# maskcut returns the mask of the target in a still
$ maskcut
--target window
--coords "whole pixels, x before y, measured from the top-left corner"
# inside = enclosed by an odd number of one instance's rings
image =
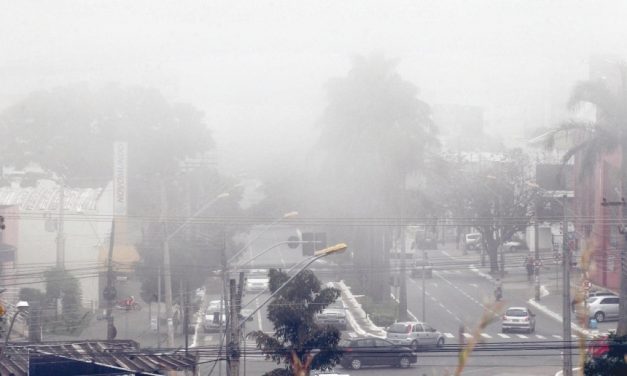
[[[390,347],[391,345],[390,343],[384,340],[380,339],[374,339],[375,346],[378,347]]]
[[[420,324],[415,324],[414,327],[414,332],[423,332],[424,330],[422,325]]]
[[[423,327],[425,332],[428,332],[433,331],[432,327],[429,327],[431,326],[425,324]]]
[[[411,327],[409,325],[405,324],[395,323],[388,328],[388,332],[391,333],[408,333],[411,331]]]
[[[617,298],[611,297],[609,298],[604,298],[601,302],[600,304],[619,304],[619,299]]]

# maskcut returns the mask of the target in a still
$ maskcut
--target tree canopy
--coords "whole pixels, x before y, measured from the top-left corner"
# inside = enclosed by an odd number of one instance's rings
[[[269,272],[269,288],[272,293],[278,293],[268,305],[268,319],[274,324],[274,335],[269,335],[261,331],[250,332],[249,336],[255,339],[257,346],[266,357],[280,364],[285,364],[285,368],[278,368],[266,374],[268,376],[288,374],[292,375],[305,376],[311,369],[324,370],[330,369],[339,361],[341,354],[337,346],[340,339],[339,329],[328,326],[321,326],[315,323],[314,319],[316,314],[320,312],[340,296],[340,290],[329,287],[323,287],[317,277],[309,270],[305,270],[300,273],[284,288],[279,288],[290,278],[286,273],[272,268]]]
[[[139,87],[125,87],[111,85],[96,89],[91,89],[85,85],[76,85],[32,93],[0,114],[0,149],[4,164],[20,168],[32,163],[45,170],[72,180],[72,185],[91,184],[110,180],[112,173],[112,147],[114,141],[126,141],[129,145],[129,176],[148,175],[176,170],[183,159],[212,149],[213,142],[201,112],[190,105],[170,103],[156,90]]]

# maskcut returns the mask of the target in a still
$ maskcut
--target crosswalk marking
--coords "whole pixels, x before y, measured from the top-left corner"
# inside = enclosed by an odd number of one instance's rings
[[[481,333],[481,336],[485,338],[492,338],[492,336],[489,336],[491,335],[485,333]]]
[[[577,335],[573,334],[570,336],[574,339],[577,339],[579,337]]]
[[[444,333],[444,336],[448,338],[454,338],[455,336],[453,334],[449,333]]]
[[[562,336],[558,335],[553,335],[554,338],[558,339],[562,339]]]
[[[498,333],[496,334],[502,338],[510,338],[510,336],[506,334],[500,333]]]
[[[473,336],[471,334],[467,333],[463,333],[464,337],[467,338],[473,338]]]
[[[537,334],[536,337],[540,339],[546,339],[546,337],[542,335]]]
[[[524,338],[524,339],[528,338],[528,337],[522,334],[518,334],[516,335],[520,338]]]

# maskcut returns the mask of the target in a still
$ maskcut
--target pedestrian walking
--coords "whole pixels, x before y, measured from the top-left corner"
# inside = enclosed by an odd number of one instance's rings
[[[534,261],[531,256],[527,256],[525,260],[525,266],[527,273],[528,282],[531,282],[534,269]]]

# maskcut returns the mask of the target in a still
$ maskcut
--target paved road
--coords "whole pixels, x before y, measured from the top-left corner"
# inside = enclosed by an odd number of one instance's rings
[[[537,311],[536,333],[501,333],[499,319],[503,309],[509,306],[525,306],[528,299],[534,295],[533,287],[526,282],[526,276],[522,264],[523,255],[507,255],[512,267],[504,283],[505,299],[502,306],[494,305],[493,293],[494,284],[478,274],[470,265],[478,263],[478,257],[472,254],[465,256],[456,251],[434,251],[428,253],[433,264],[444,266],[436,268],[431,279],[426,280],[424,297],[426,321],[441,331],[447,339],[447,345],[440,351],[419,352],[419,363],[408,369],[386,368],[374,368],[347,372],[353,375],[378,375],[382,374],[407,375],[431,375],[452,374],[458,363],[459,328],[462,324],[466,329],[463,335],[463,343],[477,338],[478,345],[470,357],[463,373],[467,375],[553,375],[562,367],[561,348],[563,342],[561,324]],[[243,347],[247,357],[245,363],[248,374],[258,375],[277,367],[274,363],[263,360],[253,343],[247,342]],[[420,319],[423,311],[423,297],[422,280],[408,278],[408,306],[411,313]],[[271,331],[272,327],[266,316],[266,311],[263,307],[252,322],[247,323],[247,331],[256,330]],[[476,330],[480,317],[490,310],[494,311],[496,319],[482,330]],[[200,346],[218,346],[221,339],[220,334],[203,334]],[[276,242],[281,241],[285,234],[280,234],[277,239],[269,238],[255,252]],[[264,294],[250,304],[254,309],[268,296]],[[342,334],[346,337],[355,336],[354,332],[350,329]],[[282,252],[295,251],[284,249],[274,255],[279,257]],[[218,375],[217,367],[213,374]],[[209,365],[202,365],[204,370]],[[248,299],[253,294],[247,294]]]

